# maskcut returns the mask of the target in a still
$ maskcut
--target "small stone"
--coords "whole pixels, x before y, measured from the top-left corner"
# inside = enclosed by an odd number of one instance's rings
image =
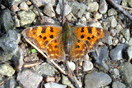
[[[87,20],[86,19],[83,15],[82,17],[79,21],[83,24],[86,25]]]
[[[121,43],[124,44],[126,42],[125,38],[121,38]]]
[[[106,74],[102,72],[94,72],[90,74],[87,74],[85,77],[85,82],[84,80],[85,84],[85,88],[98,88],[103,87],[111,83],[112,80],[109,75]],[[92,80],[92,81],[91,82],[91,80]]]
[[[2,27],[2,32],[4,33],[8,31],[9,30],[13,30],[14,24],[14,22],[11,15],[11,11],[9,9],[5,9],[4,11],[3,9],[0,15],[0,24]]]
[[[131,83],[132,81],[132,64],[128,62],[126,62],[120,65],[120,69],[119,70],[121,74],[122,72],[122,76],[121,76],[123,81],[127,83]]]
[[[115,48],[110,51],[110,56],[113,61],[117,61],[123,59],[124,57],[123,58],[124,50],[126,50],[128,46],[127,44],[120,44],[122,45],[117,45]]]
[[[89,25],[89,26],[93,27],[102,28],[104,27],[102,27],[100,22],[95,22]]]
[[[132,45],[132,39],[131,37],[128,44],[131,45]]]
[[[16,5],[16,6],[20,4],[22,2],[26,0],[5,0],[1,3],[8,7],[13,6],[11,5]]]
[[[123,28],[119,23],[116,27],[117,33],[119,33]]]
[[[102,14],[105,14],[107,12],[108,6],[105,0],[100,0],[99,12]]]
[[[71,87],[71,88],[75,88],[74,87],[73,85],[70,81],[66,76],[62,75],[62,83],[65,85],[67,85]],[[82,87],[82,83],[80,81],[79,82],[75,76],[74,77],[80,88]]]
[[[132,58],[132,45],[128,47],[127,50],[128,60],[130,61]]]
[[[132,0],[128,0],[128,3],[131,8],[132,8]]]
[[[35,0],[35,4],[39,7],[45,6],[47,4],[51,4],[53,7],[56,3],[56,0]]]
[[[126,88],[126,86],[122,83],[118,81],[116,81],[112,83],[112,88]]]
[[[74,63],[71,61],[69,63],[68,61],[69,68],[73,71],[74,71],[76,67]]]
[[[130,37],[130,30],[128,29],[123,29],[122,32],[126,40],[129,41]]]
[[[54,17],[55,15],[54,9],[53,8],[51,4],[47,4],[46,6],[45,4],[45,7],[43,11],[46,15],[50,17]]]
[[[119,40],[117,38],[113,38],[113,44],[112,45],[116,46],[118,44]]]
[[[91,61],[89,60],[85,60],[83,64],[83,71],[89,71],[93,69],[93,65]]]
[[[34,68],[35,72],[36,72],[41,75],[48,76],[55,76],[55,71],[57,71],[54,67],[46,63],[42,63],[44,64],[39,65]]]
[[[66,3],[64,8],[65,8],[64,12],[64,16],[67,16],[72,10],[72,8]],[[56,9],[57,14],[60,14],[58,15],[62,14],[62,6],[61,8],[62,4],[62,1],[58,0],[61,1],[57,4]],[[61,7],[60,5],[61,3]]]
[[[42,76],[37,74],[30,70],[26,70],[22,71],[22,72],[18,74],[17,79],[23,86],[25,88],[38,88],[39,85],[43,78]]]
[[[55,83],[51,82],[52,83],[48,83],[44,84],[45,88],[67,88],[67,86],[65,85]]]
[[[108,58],[108,48],[104,46],[103,47],[99,47],[96,52],[93,52],[92,54],[92,58],[93,56],[96,60],[96,63],[105,68],[104,70],[109,70],[109,68],[107,64]]]
[[[21,10],[28,11],[28,9],[29,9],[27,4],[25,3],[27,2],[23,2],[19,5],[21,6],[19,7]]]
[[[52,18],[45,16],[43,16],[44,19],[43,24],[46,23],[55,24],[55,22]]]
[[[117,11],[116,10],[112,8],[113,9],[109,9],[108,12],[108,16],[110,16],[117,15]]]
[[[32,23],[35,18],[35,14],[31,11],[21,11],[17,13],[19,14],[18,15],[20,19],[20,22],[21,26],[26,26]]]
[[[113,15],[111,18],[110,16],[111,26],[112,28],[113,26],[113,28],[117,26],[117,21],[115,17]]]
[[[85,16],[87,20],[91,19],[90,14],[90,12],[87,12],[85,15]]]
[[[81,18],[84,13],[86,9],[86,5],[82,3],[77,3],[79,2],[75,1],[68,4],[70,5],[72,9],[72,13],[78,17],[79,18]]]
[[[96,14],[95,12],[94,19],[96,22],[97,20],[102,18],[102,14],[100,14],[97,12]]]
[[[120,5],[126,6],[127,5],[127,1],[129,0],[122,0],[122,4]]]
[[[12,30],[10,30],[6,33],[8,34],[6,34],[0,38],[0,47],[3,51],[4,52],[0,53],[0,60],[5,61],[7,61],[11,59],[13,55],[17,52],[19,48],[18,49],[18,44],[20,40],[20,33],[19,35],[16,31]]]
[[[90,2],[92,3],[88,3],[87,11],[93,12],[97,12],[99,8],[99,4],[96,2]]]
[[[15,72],[16,71],[12,68],[14,67],[12,67],[8,64],[1,64],[0,67],[0,74],[4,75],[5,76],[9,76],[9,77],[13,75]]]
[[[112,45],[112,36],[108,36],[108,42],[105,42],[109,45]]]
[[[117,30],[116,29],[112,29],[111,28],[110,33],[112,36],[116,36],[117,32]]]
[[[13,5],[11,8],[11,10],[15,13],[20,10],[17,5]]]

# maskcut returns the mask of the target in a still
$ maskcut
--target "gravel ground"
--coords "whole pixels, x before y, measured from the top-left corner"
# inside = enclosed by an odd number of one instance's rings
[[[62,19],[61,11],[62,1],[60,0],[1,0],[0,15],[0,75],[0,88],[75,88],[73,84],[68,78],[68,77],[61,72],[57,69],[45,58],[38,52],[32,46],[26,42],[21,33],[25,28],[45,24],[50,24],[61,25]],[[132,20],[121,12],[121,11],[113,6],[110,2],[105,2],[109,0],[65,0],[65,9],[64,13],[69,22],[71,26],[75,26],[79,25],[84,26],[89,26],[102,28],[105,30],[109,31],[110,35],[108,37],[108,41],[105,43],[99,42],[96,52],[95,51],[91,52],[86,55],[87,60],[71,61],[68,62],[69,68],[73,71],[75,75],[74,77],[76,81],[80,88],[132,88],[132,40],[131,36],[132,24]],[[115,3],[123,8],[130,14],[132,14],[132,0],[114,0],[114,4]],[[65,66],[62,61],[55,61],[65,72]],[[36,4],[40,12],[40,15],[39,14],[35,6]],[[35,5],[31,2],[34,1]],[[41,15],[43,19],[40,18]]]

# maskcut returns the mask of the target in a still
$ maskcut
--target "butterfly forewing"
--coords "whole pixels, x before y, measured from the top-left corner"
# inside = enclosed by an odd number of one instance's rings
[[[60,45],[59,40],[59,36],[62,29],[61,27],[55,26],[33,26],[35,27],[30,27],[26,29],[22,32],[23,36],[30,41],[42,51],[46,53],[50,59],[61,59],[63,55],[62,56],[63,52],[64,52],[62,47],[64,46]]]

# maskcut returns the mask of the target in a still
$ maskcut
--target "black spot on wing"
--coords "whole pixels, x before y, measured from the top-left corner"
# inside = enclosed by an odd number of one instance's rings
[[[92,27],[88,27],[88,33],[92,34]]]
[[[46,27],[42,27],[42,29],[41,33],[45,33],[46,31]]]

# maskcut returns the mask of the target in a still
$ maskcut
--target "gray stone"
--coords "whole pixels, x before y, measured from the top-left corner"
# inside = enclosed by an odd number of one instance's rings
[[[46,63],[43,63],[43,64],[36,66],[34,70],[36,70],[34,71],[41,75],[48,76],[54,76],[55,75],[55,71],[57,71],[54,67]]]
[[[105,0],[100,0],[99,12],[102,14],[105,14],[107,12],[108,6]]]
[[[65,85],[54,83],[50,82],[52,83],[48,83],[44,84],[45,88],[67,88],[67,86]]]
[[[132,39],[131,37],[128,44],[131,45],[132,45]]]
[[[128,60],[130,61],[132,58],[132,45],[128,47],[127,50]]]
[[[89,26],[93,27],[102,28],[101,23],[99,22],[95,22],[89,25]]]
[[[112,36],[116,36],[117,32],[117,30],[116,29],[112,29],[111,28],[110,33]]]
[[[107,44],[110,45],[112,45],[112,36],[108,36],[108,40]]]
[[[88,59],[89,60],[85,60],[83,64],[83,71],[87,71],[87,72],[93,69],[93,63]]]
[[[108,30],[111,25],[111,23],[108,18],[102,22],[102,24],[104,29]]]
[[[8,7],[14,5],[18,5],[22,2],[27,0],[4,0],[3,3],[4,5]]]
[[[67,85],[71,87],[71,88],[75,88],[71,82],[67,77],[67,76],[62,75],[62,83],[65,85]],[[81,80],[79,82],[75,76],[74,77],[80,88],[82,88],[82,82],[80,82]]]
[[[126,86],[122,83],[118,81],[116,81],[112,83],[112,88],[126,88]]]
[[[102,72],[94,72],[90,74],[87,74],[85,77],[85,88],[98,88],[103,87],[111,83],[112,80],[109,75],[106,74]],[[91,80],[92,80],[92,81],[91,82]]]
[[[129,41],[130,37],[130,30],[128,29],[123,29],[122,32],[126,40]]]
[[[19,7],[21,10],[28,11],[29,8],[27,4],[25,3],[27,2],[22,2]]]
[[[127,83],[131,83],[132,81],[132,64],[128,62],[126,62],[120,65],[120,67],[119,72],[120,70],[120,74],[123,74],[121,76],[123,81]]]
[[[127,1],[129,0],[122,0],[122,4],[120,5],[126,6],[127,5]]]
[[[17,18],[15,18],[15,27],[20,27],[20,20]]]
[[[72,10],[72,8],[66,3],[65,3],[64,16],[68,15]],[[59,0],[60,2],[57,4],[56,9],[57,14],[60,14],[58,15],[62,14],[62,2]]]
[[[16,31],[12,30],[10,30],[6,33],[8,34],[6,34],[0,38],[0,49],[1,47],[0,51],[4,51],[0,53],[0,60],[5,61],[7,61],[11,59],[14,54],[18,51],[18,44],[20,40],[20,33],[19,35]]]
[[[116,27],[117,33],[119,33],[123,28],[119,23]]]
[[[114,3],[121,5],[119,4],[123,1],[121,0],[114,0]]]
[[[26,70],[22,71],[22,72],[18,74],[17,79],[23,86],[25,88],[38,88],[39,85],[43,78],[42,76],[37,74],[30,70]]]
[[[14,20],[13,22],[10,10],[6,9],[2,11],[0,15],[0,22],[1,20],[0,25],[2,28],[2,30],[0,30],[1,31],[4,33],[8,31],[8,30],[12,30],[14,25]]]
[[[74,71],[76,67],[75,65],[76,64],[71,61],[70,62],[68,61],[69,68],[73,71]]]
[[[108,12],[108,16],[110,16],[117,15],[117,11],[116,10],[112,8],[113,9],[109,9]]]
[[[16,88],[16,86],[17,84],[15,79],[13,78],[10,79],[5,81],[5,83],[1,86],[0,87],[1,88]]]
[[[43,16],[44,20],[43,23],[46,23],[55,24],[55,22],[52,18],[45,16]]]
[[[1,64],[0,67],[0,74],[4,75],[5,76],[9,76],[9,77],[13,75],[15,72],[16,71],[12,68],[14,67],[12,67],[8,64]]]
[[[54,17],[55,16],[55,12],[51,4],[47,4],[46,6],[45,4],[45,7],[43,11],[46,15],[50,17]]]
[[[117,21],[115,17],[113,16],[109,18],[111,22],[111,27],[116,27],[117,25]]]
[[[35,18],[35,14],[31,11],[20,11],[19,10],[18,15],[20,19],[20,22],[21,26],[26,26],[31,24]]]
[[[92,3],[88,3],[87,11],[93,12],[97,12],[99,8],[99,4],[96,2],[90,2]]]
[[[56,0],[35,0],[35,4],[39,7],[43,6],[47,4],[51,4],[52,6],[56,4]]]
[[[11,60],[13,63],[17,71],[21,71],[24,63],[23,58],[23,52],[20,48],[16,53],[15,56],[14,54]]]
[[[115,48],[110,51],[110,56],[113,61],[117,61],[123,59],[125,57],[123,56],[125,53],[126,48],[127,50],[128,45],[126,44],[120,44],[122,45],[117,45]]]
[[[79,3],[76,1],[72,2],[69,3],[69,4],[72,8],[72,13],[78,17],[79,18],[81,18],[84,13],[86,9],[86,5],[82,3]]]
[[[115,37],[113,39],[113,44],[112,45],[116,46],[118,44],[119,40]]]
[[[93,52],[92,54],[92,58],[93,56],[96,60],[96,63],[105,68],[105,70],[109,70],[109,68],[107,64],[108,60],[108,48],[104,46],[103,47],[99,47],[96,52]]]

